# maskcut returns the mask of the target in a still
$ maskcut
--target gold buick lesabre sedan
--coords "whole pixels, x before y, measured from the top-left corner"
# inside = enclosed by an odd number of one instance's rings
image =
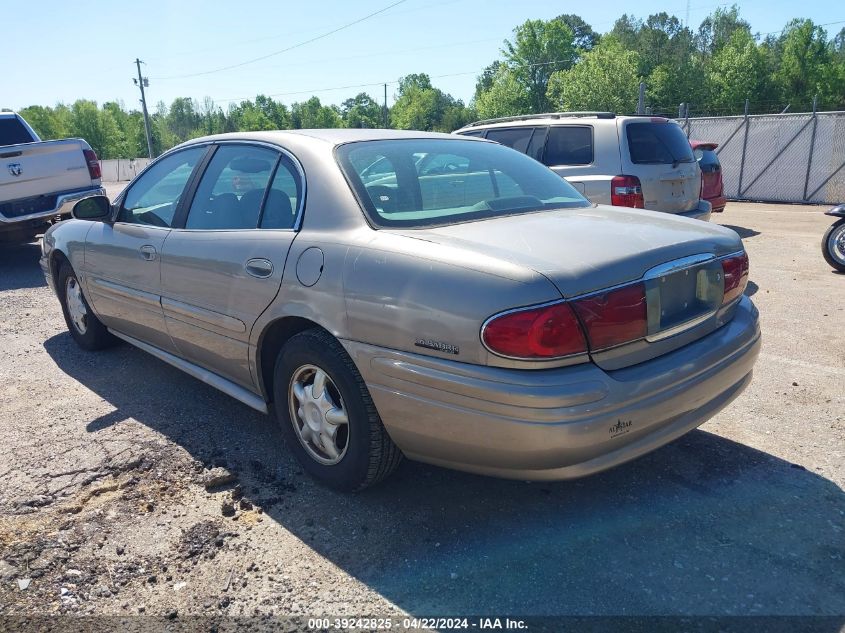
[[[345,129],[240,133],[200,138],[176,147],[153,162],[112,202],[101,195],[78,202],[72,220],[53,226],[44,237],[41,266],[60,302],[70,333],[83,349],[96,350],[123,339],[262,412],[272,412],[304,469],[321,482],[339,489],[358,490],[382,480],[405,457],[461,470],[520,479],[562,479],[588,475],[642,455],[699,426],[739,395],[749,383],[761,342],[757,311],[744,293],[749,263],[738,234],[726,228],[670,214],[591,204],[567,182],[531,158],[488,140],[431,133]]]

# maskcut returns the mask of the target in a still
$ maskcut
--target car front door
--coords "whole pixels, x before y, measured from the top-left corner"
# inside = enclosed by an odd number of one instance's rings
[[[287,254],[295,237],[302,206],[304,181],[301,170],[291,156],[266,146],[232,143],[219,145],[198,183],[191,202],[165,241],[161,259],[162,307],[167,328],[182,357],[248,388],[253,386],[248,360],[249,335],[255,322],[279,292]]]
[[[175,349],[165,326],[160,301],[160,257],[163,245],[170,231],[178,207],[191,177],[208,149],[203,146],[179,151],[159,160],[137,178],[117,200],[118,212],[114,223],[96,223],[88,233],[85,250],[86,285],[95,311],[104,324],[117,331],[170,352]]]

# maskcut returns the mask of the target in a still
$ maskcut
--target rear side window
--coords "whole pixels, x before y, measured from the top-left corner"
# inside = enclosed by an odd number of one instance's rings
[[[517,127],[519,128],[496,129],[492,129],[488,131],[486,138],[493,141],[500,143],[528,155],[536,160],[542,160],[542,156],[548,131],[548,127]]]
[[[483,137],[484,135],[485,130],[474,130],[470,131],[460,132],[461,135],[468,136],[479,137]]]
[[[549,166],[566,165],[587,165],[593,163],[593,139],[592,128],[588,126],[553,126],[549,132],[545,152],[544,163]]]
[[[26,128],[15,116],[11,117],[4,117],[0,118],[0,146],[34,142],[34,140]]]
[[[534,130],[532,127],[517,127],[519,128],[496,129],[492,129],[488,131],[486,138],[512,148],[524,154],[527,153],[529,144]]]
[[[695,160],[687,137],[677,124],[667,121],[646,121],[642,122],[627,123],[626,132],[631,161],[636,164],[673,164],[691,162]]]
[[[695,156],[703,173],[720,171],[720,164],[718,156],[714,150],[710,149],[697,149],[693,151]]]

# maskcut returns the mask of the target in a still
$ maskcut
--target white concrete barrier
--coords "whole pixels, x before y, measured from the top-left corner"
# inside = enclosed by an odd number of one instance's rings
[[[102,175],[102,180],[106,182],[113,182],[130,181],[152,161],[148,158],[135,158],[131,159],[109,159],[99,161]]]

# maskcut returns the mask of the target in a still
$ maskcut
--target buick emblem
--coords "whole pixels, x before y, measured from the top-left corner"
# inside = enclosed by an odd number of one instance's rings
[[[11,163],[7,165],[9,171],[12,176],[20,176],[22,173],[22,168],[20,163]]]

